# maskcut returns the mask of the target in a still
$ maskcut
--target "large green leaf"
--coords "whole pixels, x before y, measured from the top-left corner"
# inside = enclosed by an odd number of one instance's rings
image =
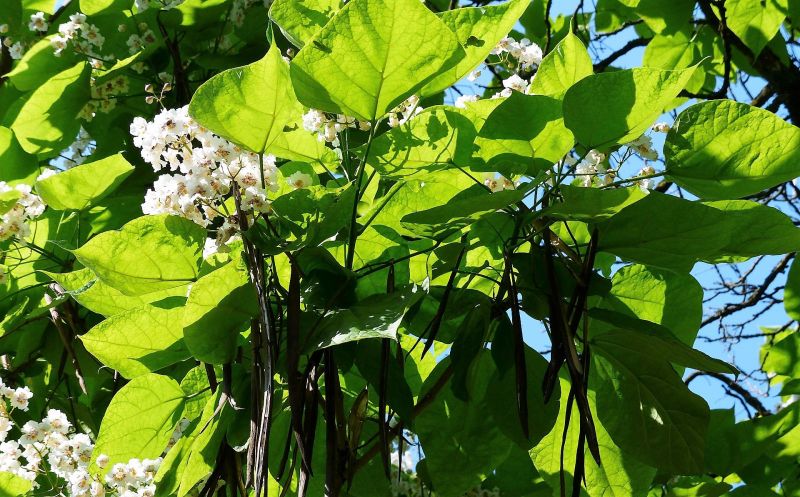
[[[26,495],[32,488],[32,482],[8,472],[2,471],[4,472],[0,472],[0,497],[17,497]]]
[[[562,118],[562,104],[560,100],[551,97],[514,92],[490,114],[480,131],[475,143],[476,151],[473,165],[479,170],[499,171],[505,174],[520,173],[534,175],[561,159],[573,147],[575,139]]]
[[[39,173],[38,163],[35,156],[29,154],[23,150],[15,136],[13,131],[6,127],[0,126],[0,162],[3,166],[0,170],[0,181],[4,181],[12,185],[19,183],[26,183],[30,185]]]
[[[176,381],[168,377],[155,374],[147,374],[133,379],[115,394],[105,413],[95,445],[94,455],[105,454],[109,457],[109,464],[126,463],[133,458],[155,458],[160,456],[165,449],[175,426],[181,417],[184,404],[184,393]]]
[[[532,81],[529,92],[533,94],[560,97],[573,85],[582,79],[593,74],[593,64],[586,48],[578,37],[570,32],[545,56]]]
[[[592,338],[592,343],[608,350],[629,350],[644,356],[656,357],[660,360],[698,370],[718,373],[733,374],[738,372],[735,368],[724,362],[709,356],[680,341],[666,329],[655,325],[649,326],[647,322],[642,320],[628,322],[632,325],[622,329],[603,330]],[[603,312],[598,315],[603,316]]]
[[[187,286],[183,285],[141,295],[128,296],[99,280],[90,269],[85,268],[68,273],[45,273],[62,287],[82,306],[91,311],[107,317],[148,304],[156,304],[160,307],[183,303],[187,294]]]
[[[298,99],[306,106],[330,112],[346,114],[367,121],[379,118],[422,87],[443,71],[453,67],[464,57],[464,52],[455,35],[437,16],[416,0],[354,0],[341,9],[310,42],[303,47],[291,64],[291,77]]]
[[[15,117],[9,127],[13,130],[20,144],[25,151],[32,154],[53,155],[76,136],[80,126],[77,116],[89,98],[89,88],[90,64],[80,63],[59,73],[31,92],[27,97],[15,104],[8,112],[15,113]]]
[[[669,108],[672,101],[684,87],[694,73],[694,68],[670,71],[651,68],[637,68],[591,75],[577,82],[564,94],[564,123],[573,133],[577,141],[586,147],[600,148],[633,140],[647,130],[663,112]]]
[[[108,14],[124,10],[129,10],[132,6],[132,0],[80,0],[80,11],[89,16]]]
[[[800,334],[796,331],[788,331],[787,333],[778,336],[772,341],[767,342],[761,349],[761,362],[765,371],[781,376],[794,377],[800,377]]]
[[[146,305],[110,317],[92,328],[85,334],[80,337],[86,349],[102,363],[129,379],[155,371],[189,358],[190,354],[184,343],[181,323],[183,307],[169,308],[161,308],[150,305]]]
[[[192,116],[201,124],[220,136],[239,144],[252,151],[260,153],[266,151],[280,135],[287,124],[301,112],[294,96],[289,78],[289,66],[283,59],[277,44],[273,43],[266,55],[260,60],[246,66],[227,70],[216,75],[198,88],[193,97],[189,109]]]
[[[588,447],[582,447],[586,456],[584,460],[586,496],[619,497],[639,496],[644,495],[656,471],[620,449],[614,442],[601,422],[595,418],[595,424],[602,466],[598,466],[592,457],[588,455]],[[570,402],[565,394],[556,405],[560,408],[557,420],[552,429],[530,452],[535,465],[546,482],[556,490],[560,488],[560,476],[562,456],[562,438],[564,441],[563,464],[566,489],[571,488],[579,435],[580,419],[575,401]],[[590,390],[588,396],[590,408],[596,413],[595,392]],[[565,433],[565,426],[567,405],[571,405],[570,422]],[[565,378],[560,378],[561,389],[567,391],[571,387]]]
[[[140,217],[124,225],[121,230],[104,232],[72,252],[80,262],[94,272],[100,280],[126,295],[141,295],[183,285],[195,279],[199,270],[206,234],[205,229],[186,219],[172,216],[159,215]]]
[[[701,323],[703,310],[703,288],[692,275],[677,273],[641,265],[632,265],[620,269],[613,276],[611,290],[604,300],[602,306],[641,319],[663,325],[675,334],[680,340],[688,345],[693,343]]]
[[[58,210],[84,210],[104,198],[118,187],[123,180],[133,172],[134,168],[120,153],[97,161],[79,165],[36,182],[36,191],[49,207]]]
[[[440,92],[459,81],[484,60],[495,47],[499,41],[509,33],[528,5],[525,0],[510,0],[501,4],[477,7],[471,7],[447,10],[440,14],[440,20],[455,33],[465,52],[465,56],[456,66],[441,72],[421,90],[420,94],[429,95]]]
[[[686,200],[652,191],[647,197],[628,206],[607,220],[598,225],[600,232],[599,248],[633,261],[679,271],[687,271],[697,260],[724,261],[733,258],[747,258],[759,255],[788,253],[800,249],[800,229],[795,228],[790,218],[778,210],[755,202],[742,200],[701,203]]]
[[[787,14],[787,0],[727,0],[725,4],[727,27],[736,34],[739,39],[757,56],[767,44],[777,33]]]
[[[593,339],[594,362],[596,375],[597,415],[617,445],[646,464],[668,471],[680,474],[701,473],[704,467],[704,452],[705,436],[709,421],[709,410],[705,400],[690,391],[669,363],[662,356],[649,354],[629,345],[623,340],[610,340],[600,341]]]
[[[434,170],[457,166],[463,167],[469,164],[473,144],[479,128],[482,123],[467,110],[446,106],[435,106],[426,109],[405,123],[375,138],[370,148],[367,163],[386,177],[398,177],[410,175],[425,170]]]
[[[455,197],[443,205],[405,215],[400,219],[403,226],[413,232],[429,237],[442,239],[458,230],[475,222],[482,217],[509,206],[523,199],[526,193],[522,190],[507,190],[491,193],[481,186],[476,185],[464,195]]]
[[[448,386],[437,395],[432,404],[414,420],[414,429],[419,437],[425,456],[425,467],[430,477],[437,495],[444,497],[457,497],[479,484],[492,470],[503,462],[511,449],[513,443],[504,436],[491,416],[487,416],[484,400],[495,366],[486,350],[478,359],[471,377],[469,386],[472,402],[466,403],[458,399]],[[440,363],[424,384],[423,392],[431,388],[450,362],[446,359]]]
[[[627,206],[645,197],[645,193],[639,187],[633,187],[609,189],[602,189],[590,187],[582,187],[567,185],[561,185],[558,190],[564,201],[551,206],[547,211],[549,215],[566,220],[574,220],[586,222],[603,220],[609,218]]]
[[[742,103],[726,100],[715,100],[694,105],[682,112],[667,137],[664,149],[668,177],[692,193],[704,198],[714,199],[735,198],[753,194],[794,178],[800,175],[800,129],[771,112]]]
[[[211,364],[224,364],[232,361],[235,356],[238,345],[238,333],[249,325],[250,319],[258,313],[258,306],[255,290],[250,282],[242,259],[237,257],[226,265],[202,277],[192,285],[185,308],[183,318],[183,332],[187,346],[196,359]]]
[[[348,308],[333,312],[324,317],[310,339],[310,351],[354,341],[371,338],[386,338],[394,340],[398,339],[398,329],[407,310],[422,296],[422,292],[413,293],[409,287],[404,291],[400,291],[390,294],[371,296]]]
[[[275,0],[270,8],[269,14],[271,19],[278,25],[281,31],[291,43],[298,47],[302,47],[307,42],[322,28],[339,9],[341,5],[340,0]]]
[[[77,54],[70,50],[66,50],[59,56],[55,55],[51,42],[55,35],[51,35],[39,40],[30,47],[16,65],[7,75],[11,83],[18,89],[24,91],[31,91],[44,84],[57,74],[75,65],[78,61]]]

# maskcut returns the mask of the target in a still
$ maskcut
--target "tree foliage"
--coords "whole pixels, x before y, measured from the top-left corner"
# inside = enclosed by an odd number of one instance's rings
[[[800,174],[800,74],[795,39],[800,3],[792,0],[598,0],[565,12],[551,0],[472,1],[410,0],[4,0],[0,14],[0,404],[0,496],[413,496],[800,496],[800,341],[800,270],[793,254],[800,248],[796,179]],[[784,285],[788,325],[764,328],[759,370],[781,391],[767,406],[750,387],[751,373],[693,347],[709,324],[720,323],[723,341],[742,340],[756,313],[731,336],[722,321],[749,308],[782,303]],[[754,416],[745,416],[689,388],[698,375],[716,380]],[[738,277],[715,293],[695,269],[732,270]],[[734,298],[715,310],[708,304],[721,295]],[[764,87],[746,99],[754,81]]]

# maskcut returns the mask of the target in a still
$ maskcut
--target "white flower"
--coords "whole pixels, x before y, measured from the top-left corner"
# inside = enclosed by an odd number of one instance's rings
[[[667,133],[670,131],[671,127],[668,123],[660,122],[658,122],[652,126],[653,131],[663,133]]]
[[[466,104],[468,103],[477,101],[479,99],[478,95],[461,95],[454,101],[454,106],[458,108],[466,108]]]
[[[481,71],[479,70],[475,70],[470,73],[467,77],[468,80],[472,82],[476,81],[481,75]]]
[[[21,42],[17,42],[9,47],[9,54],[12,59],[17,60],[21,59],[24,54],[24,46]]]
[[[30,22],[28,23],[28,27],[30,31],[46,32],[48,29],[48,23],[43,12],[37,12],[30,16]]]
[[[4,416],[0,415],[0,442],[4,442],[6,440],[7,436],[13,425],[10,419]]]
[[[8,32],[9,30],[9,25],[7,24],[0,24],[0,34],[4,34]]]
[[[12,407],[17,408],[24,411],[28,411],[28,402],[33,396],[31,390],[27,387],[21,387],[16,389],[15,389],[9,400]]]
[[[296,189],[298,189],[310,186],[312,183],[312,179],[310,175],[297,171],[287,178],[287,183]]]
[[[503,81],[504,88],[524,93],[526,92],[528,86],[528,82],[516,74],[514,74]]]
[[[61,35],[55,35],[50,39],[50,44],[54,51],[55,55],[59,56],[67,46],[67,43],[69,39]]]
[[[528,68],[541,63],[543,55],[541,48],[537,44],[528,42],[528,44],[523,46],[517,58],[523,67]],[[521,40],[524,42],[528,40]]]

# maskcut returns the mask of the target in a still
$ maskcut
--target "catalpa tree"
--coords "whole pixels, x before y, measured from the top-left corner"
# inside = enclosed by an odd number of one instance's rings
[[[410,0],[1,0],[0,23],[0,496],[130,497],[693,496],[800,496],[800,334],[800,273],[793,256],[800,246],[800,189],[800,67],[795,36],[800,4],[797,0],[599,0],[595,2]]]

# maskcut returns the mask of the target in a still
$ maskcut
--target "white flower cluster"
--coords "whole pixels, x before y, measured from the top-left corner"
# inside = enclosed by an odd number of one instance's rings
[[[658,152],[653,148],[652,139],[646,135],[642,135],[631,142],[626,143],[626,146],[643,159],[653,161],[658,160],[659,156]]]
[[[131,55],[143,50],[149,45],[156,43],[157,39],[153,31],[148,26],[146,23],[140,23],[138,27],[140,33],[135,33],[130,36],[126,42]],[[120,28],[125,28],[125,25],[120,25]]]
[[[315,109],[310,109],[302,117],[303,124],[304,128],[308,131],[317,133],[317,137],[320,142],[325,142],[329,143],[337,150],[340,146],[340,142],[338,134],[348,128],[356,128],[367,132],[370,128],[370,123],[365,121],[359,121],[352,117],[341,114],[326,114],[325,112]]]
[[[582,186],[587,187],[592,186],[598,175],[606,173],[607,169],[605,163],[606,155],[596,150],[592,149],[586,155],[579,164],[569,155],[565,156],[562,162],[566,165],[571,166],[575,166],[575,173],[582,182]],[[605,175],[608,182],[613,181],[613,175]]]
[[[127,77],[121,75],[107,80],[101,84],[97,84],[92,78],[91,95],[92,97],[83,108],[79,116],[86,121],[91,121],[97,112],[108,113],[116,107],[117,96],[127,94],[129,90],[129,81]]]
[[[489,174],[484,180],[484,185],[488,188],[493,192],[497,192],[505,190],[511,190],[516,188],[515,182],[501,175]]]
[[[142,209],[145,214],[158,214],[165,213],[185,217],[203,226],[208,226],[212,220],[221,215],[225,217],[223,226],[218,233],[218,243],[224,243],[238,228],[231,224],[223,203],[234,184],[241,190],[242,209],[266,213],[271,209],[266,193],[278,190],[275,158],[272,154],[260,157],[212,133],[201,126],[188,115],[188,106],[177,109],[165,109],[150,122],[140,117],[135,118],[130,127],[134,145],[140,149],[142,158],[157,172],[167,169],[178,174],[163,174],[155,182],[153,188],[146,193]]]
[[[507,54],[507,56],[516,60],[520,69],[529,69],[540,64],[543,57],[542,49],[536,44],[525,38],[522,39],[518,42],[509,36],[501,39],[491,53],[502,57]]]
[[[154,477],[161,462],[161,458],[150,460],[131,459],[127,464],[114,464],[104,479],[89,472],[94,445],[87,435],[75,432],[65,413],[55,409],[49,409],[45,418],[40,421],[29,420],[20,426],[16,426],[10,415],[16,410],[27,411],[29,400],[34,396],[28,387],[14,388],[6,386],[0,379],[0,472],[8,472],[30,481],[37,488],[36,478],[45,474],[50,482],[62,487],[60,491],[55,488],[59,495],[70,497],[155,497]],[[110,459],[101,453],[95,460],[96,465],[103,470],[107,465]],[[7,440],[10,432],[16,428],[20,436],[15,440]],[[55,475],[61,483],[56,483],[50,475]]]
[[[59,33],[53,36],[50,42],[56,55],[59,55],[72,43],[77,51],[95,58],[101,57],[95,50],[101,50],[106,38],[101,34],[98,27],[86,22],[86,16],[81,13],[71,14],[68,22],[60,24],[58,29]]]
[[[479,100],[479,96],[474,94],[464,94],[456,98],[454,105],[457,108],[466,108],[468,103],[474,102]]]
[[[15,190],[19,193],[19,197],[13,207],[4,214],[0,215],[0,242],[13,237],[20,239],[27,238],[30,234],[29,221],[39,216],[44,212],[45,206],[40,197],[32,193],[31,185],[21,184],[12,187],[3,181],[0,181],[0,194],[6,193]]]
[[[388,117],[388,125],[393,128],[406,123],[409,119],[423,111],[423,108],[419,106],[419,96],[413,95],[389,112]]]

